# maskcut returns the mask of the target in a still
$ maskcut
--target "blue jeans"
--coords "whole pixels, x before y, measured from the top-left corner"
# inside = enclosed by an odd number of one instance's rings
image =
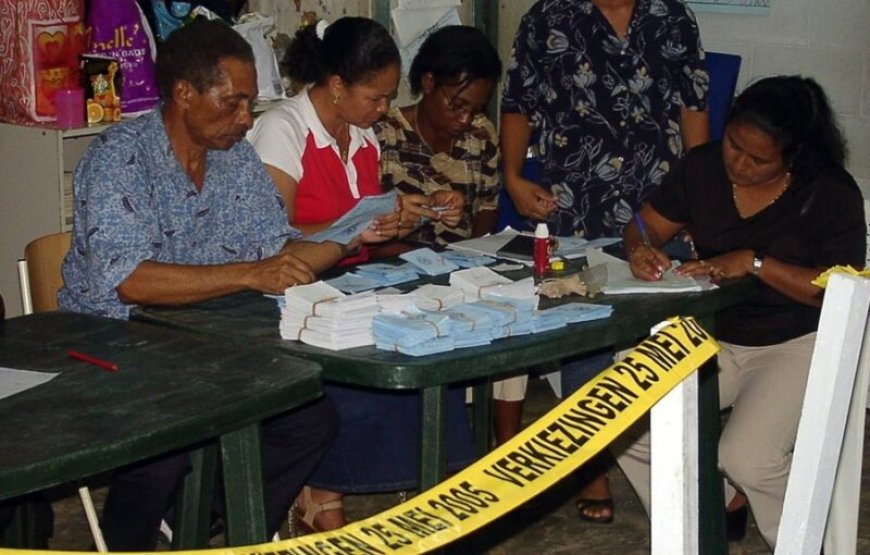
[[[568,396],[590,380],[613,363],[613,350],[608,348],[602,351],[598,351],[591,354],[582,355],[579,357],[563,360],[561,368],[562,392],[563,398]]]

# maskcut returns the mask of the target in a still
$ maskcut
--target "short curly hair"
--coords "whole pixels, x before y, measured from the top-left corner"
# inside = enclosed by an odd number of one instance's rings
[[[159,48],[156,63],[156,77],[161,100],[168,101],[172,96],[172,89],[175,83],[181,80],[188,81],[201,93],[218,83],[222,77],[219,65],[221,60],[231,58],[247,63],[255,67],[254,55],[250,46],[242,36],[221,21],[197,17],[193,21],[173,32]]]

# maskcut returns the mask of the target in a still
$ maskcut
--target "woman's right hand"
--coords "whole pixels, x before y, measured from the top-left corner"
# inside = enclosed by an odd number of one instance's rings
[[[430,209],[430,200],[427,196],[420,194],[404,194],[399,197],[401,201],[401,214],[400,229],[406,233],[420,226],[424,218],[435,220],[439,218],[439,213]]]
[[[663,251],[644,244],[638,244],[632,248],[628,256],[629,265],[632,273],[637,278],[649,281],[657,281],[661,279],[664,272],[671,267],[671,260]]]
[[[522,178],[517,177],[513,179],[507,189],[519,215],[539,220],[546,220],[556,207],[556,197],[536,183]]]

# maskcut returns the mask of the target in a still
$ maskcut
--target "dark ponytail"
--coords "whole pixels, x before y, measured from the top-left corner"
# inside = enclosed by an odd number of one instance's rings
[[[317,35],[317,26],[309,25],[299,30],[285,51],[281,64],[282,69],[287,76],[300,83],[322,83],[329,75],[338,75],[347,86],[366,81],[374,74],[389,66],[400,64],[400,55],[393,39],[381,24],[369,18],[355,17],[342,17],[326,27],[322,40]]]

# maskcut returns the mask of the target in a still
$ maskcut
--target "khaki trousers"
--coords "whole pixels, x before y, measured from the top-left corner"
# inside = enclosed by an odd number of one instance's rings
[[[812,333],[773,346],[747,347],[724,343],[718,357],[719,373],[720,409],[732,408],[719,441],[719,466],[726,478],[726,503],[734,496],[734,488],[746,494],[760,532],[771,548],[775,544],[798,425],[816,333]],[[650,494],[649,471],[649,438],[648,420],[640,422],[613,443],[611,451],[648,512]]]

